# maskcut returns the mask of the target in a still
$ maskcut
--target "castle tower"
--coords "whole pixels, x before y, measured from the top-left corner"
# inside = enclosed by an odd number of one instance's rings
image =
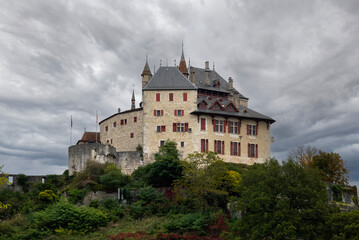
[[[135,99],[134,90],[133,90],[131,102],[131,110],[135,109]]]
[[[179,66],[180,73],[181,72],[187,79],[189,75],[188,70],[187,68],[185,59],[184,55],[183,46],[183,42],[182,45],[182,51],[181,58]]]
[[[142,79],[142,89],[146,86],[149,80],[151,79],[152,75],[150,68],[148,64],[148,58],[146,54],[146,61],[142,74],[141,73]]]

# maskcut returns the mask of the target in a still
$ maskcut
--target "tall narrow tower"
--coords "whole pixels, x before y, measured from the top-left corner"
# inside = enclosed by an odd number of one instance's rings
[[[135,109],[135,99],[134,90],[133,90],[131,102],[131,110]]]
[[[146,54],[146,61],[142,74],[141,73],[142,79],[142,89],[146,86],[149,80],[151,79],[152,75],[150,68],[148,64],[148,58]]]
[[[179,66],[180,73],[181,72],[187,79],[189,75],[188,70],[187,68],[185,59],[184,55],[183,46],[183,42],[182,45],[182,51],[181,58]]]

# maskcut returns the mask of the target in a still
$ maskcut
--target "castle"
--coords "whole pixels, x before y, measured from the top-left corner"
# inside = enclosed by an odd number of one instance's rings
[[[180,156],[183,160],[190,153],[196,152],[215,151],[225,162],[252,164],[256,162],[261,163],[270,157],[270,145],[271,141],[270,126],[276,120],[248,108],[248,99],[236,90],[233,85],[233,80],[230,76],[226,82],[215,70],[209,68],[209,63],[205,61],[205,68],[187,66],[182,48],[181,63],[177,66],[161,66],[153,75],[149,67],[147,58],[142,74],[142,101],[139,108],[135,108],[135,99],[133,91],[131,102],[131,109],[123,112],[119,111],[100,122],[100,136],[93,134],[91,140],[83,140],[86,136],[75,146],[69,147],[69,168],[70,174],[83,169],[86,159],[82,158],[80,164],[78,155],[85,153],[79,148],[86,148],[86,157],[101,161],[114,161],[129,173],[137,167],[154,161],[154,153],[158,152],[158,147],[164,144],[167,139],[176,141]],[[142,146],[143,156],[135,155],[137,146]],[[97,140],[94,146],[86,146],[81,143],[94,141],[94,135]]]

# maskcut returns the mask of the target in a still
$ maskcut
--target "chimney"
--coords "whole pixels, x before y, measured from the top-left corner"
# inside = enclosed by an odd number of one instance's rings
[[[229,77],[228,81],[229,83],[229,88],[228,86],[229,90],[231,90],[233,89],[233,81],[232,77]]]
[[[205,69],[204,84],[207,86],[211,86],[210,74],[209,63],[207,60],[205,63]]]
[[[118,108],[118,113],[122,112],[121,111],[121,108]]]
[[[209,70],[209,61],[206,61],[205,64],[205,69],[208,70]]]

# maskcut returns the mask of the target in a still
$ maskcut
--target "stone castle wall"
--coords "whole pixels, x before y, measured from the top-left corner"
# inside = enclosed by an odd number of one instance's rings
[[[121,168],[123,173],[127,174],[131,174],[137,167],[142,165],[142,161],[139,153],[130,151],[126,152],[116,152],[116,148],[112,147],[112,146],[99,143],[90,143],[86,144],[70,146],[68,150],[68,159],[69,175],[72,175],[76,172],[80,172],[84,170],[88,162],[93,161],[99,162],[101,163],[110,162],[115,164]]]
[[[116,152],[132,151],[136,151],[136,147],[142,144],[143,133],[142,129],[143,117],[143,112],[141,108],[139,109],[131,110],[116,114],[106,119],[100,123],[100,130],[101,142],[104,144],[108,144],[116,148]]]

